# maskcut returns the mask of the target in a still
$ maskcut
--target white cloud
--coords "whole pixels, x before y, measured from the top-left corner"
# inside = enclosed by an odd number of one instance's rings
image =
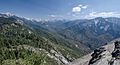
[[[81,5],[77,5],[80,7],[84,6],[80,4]]]
[[[81,8],[77,6],[78,7],[74,7],[72,11],[72,12],[77,13],[81,12]]]
[[[73,7],[72,12],[75,13],[80,13],[82,9],[85,9],[89,6],[87,5],[80,5],[82,4],[79,5],[75,7]]]
[[[85,16],[85,18],[89,18],[102,17],[120,17],[120,13],[112,12],[93,12],[89,13],[89,14]]]

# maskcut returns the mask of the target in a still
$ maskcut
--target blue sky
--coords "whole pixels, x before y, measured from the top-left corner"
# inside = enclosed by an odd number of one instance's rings
[[[103,17],[118,17],[120,16],[119,12],[120,14],[120,0],[0,0],[0,13],[10,12],[14,14],[16,14],[20,16],[24,16],[29,18],[42,19],[40,18],[45,19],[73,19],[89,18],[100,17],[98,16]]]

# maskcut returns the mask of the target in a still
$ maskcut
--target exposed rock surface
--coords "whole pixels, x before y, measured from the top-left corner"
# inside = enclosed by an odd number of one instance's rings
[[[117,39],[115,40],[109,43],[111,44],[104,46],[103,46],[99,48],[98,47],[95,51],[94,49],[94,53],[93,51],[92,53],[85,56],[81,58],[74,61],[74,62],[67,64],[70,65],[120,65],[120,39]]]

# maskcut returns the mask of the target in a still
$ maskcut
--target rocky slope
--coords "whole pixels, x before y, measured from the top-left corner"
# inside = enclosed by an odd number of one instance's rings
[[[24,18],[18,17],[14,15],[4,14],[0,14],[0,65],[19,65],[17,64],[24,65],[63,65],[76,59],[86,53],[89,52],[89,49],[85,51],[77,47],[75,47],[75,44],[72,44],[62,38],[57,34],[55,34],[46,29],[42,27],[42,25],[37,24],[37,22],[33,20],[29,20]]]
[[[120,51],[119,53],[120,47],[120,41],[119,43],[120,39],[117,39],[111,42],[110,43],[110,44],[103,46],[95,50],[94,49],[94,53],[93,51],[92,53],[85,56],[73,62],[68,64],[69,65],[120,65],[120,57],[119,59],[120,55]],[[116,42],[117,41],[119,42]]]

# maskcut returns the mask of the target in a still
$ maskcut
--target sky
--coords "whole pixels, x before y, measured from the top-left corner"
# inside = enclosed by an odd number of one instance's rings
[[[104,17],[119,17],[120,15],[120,0],[0,0],[0,13],[4,13],[9,12],[15,14],[19,16],[22,16],[30,18],[39,19],[39,20],[44,19],[80,19],[87,18]]]

